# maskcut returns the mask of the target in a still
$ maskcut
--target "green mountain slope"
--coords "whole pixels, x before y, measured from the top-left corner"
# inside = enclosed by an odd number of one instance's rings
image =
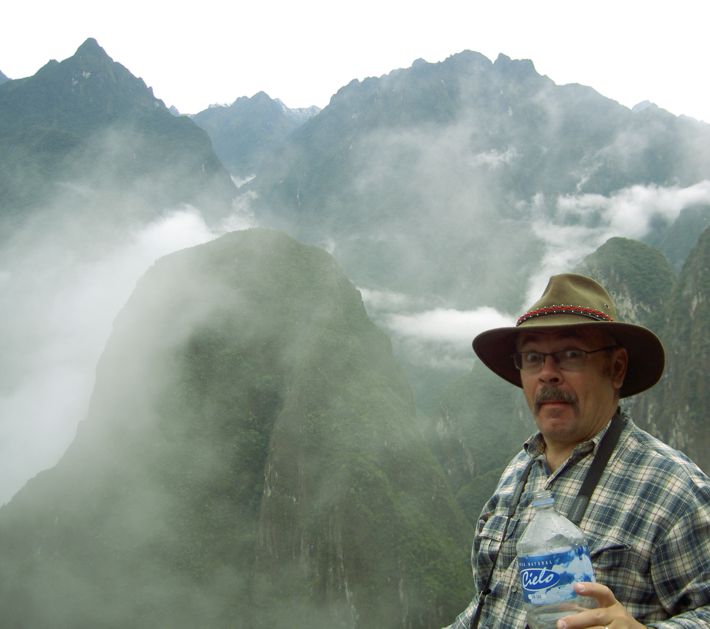
[[[669,303],[676,279],[668,261],[658,249],[628,238],[613,237],[593,253],[585,258],[576,270],[597,279],[606,287],[613,299],[621,319],[648,327],[660,336],[664,336],[665,314],[665,306]]]
[[[477,521],[483,505],[493,493],[505,466],[515,453],[519,451],[524,441],[535,432],[535,425],[530,415],[521,392],[499,378],[478,361],[471,371],[453,382],[441,395],[439,413],[436,417],[435,431],[430,438],[431,443],[436,444],[435,451],[446,472],[459,505],[473,526]]]
[[[605,285],[615,300],[621,318],[650,328],[662,339],[666,350],[666,369],[661,381],[652,389],[627,401],[638,424],[663,440],[686,453],[705,470],[710,469],[710,444],[705,419],[710,404],[705,369],[708,358],[708,314],[706,306],[710,289],[707,279],[710,250],[710,229],[705,229],[676,278],[666,258],[656,249],[628,239],[613,238],[585,260],[578,270],[593,276]]]
[[[649,396],[643,409],[650,428],[670,444],[685,452],[706,471],[710,473],[710,435],[707,424],[707,416],[710,405],[710,393],[706,369],[710,359],[710,306],[710,227],[703,232],[683,267],[669,299],[665,305],[665,325],[663,329],[667,353],[666,375]]]
[[[100,363],[88,418],[80,426],[75,440],[59,464],[35,477],[0,513],[0,625],[19,627],[264,627],[285,624],[294,627],[430,627],[443,624],[461,610],[470,595],[467,561],[470,529],[454,501],[443,472],[415,427],[412,395],[392,357],[388,339],[367,319],[359,294],[325,252],[299,244],[275,232],[256,230],[229,234],[213,242],[164,257],[144,277],[119,317]]]

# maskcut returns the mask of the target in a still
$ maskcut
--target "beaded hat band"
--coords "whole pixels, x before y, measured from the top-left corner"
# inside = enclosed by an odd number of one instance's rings
[[[532,318],[542,316],[550,315],[569,314],[587,317],[599,321],[613,321],[612,317],[600,311],[590,308],[586,308],[581,306],[565,305],[554,305],[552,306],[538,309],[530,311],[519,317],[516,323],[517,326]]]

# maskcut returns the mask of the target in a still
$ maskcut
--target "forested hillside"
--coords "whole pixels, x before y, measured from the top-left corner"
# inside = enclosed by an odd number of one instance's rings
[[[0,513],[0,616],[3,626],[66,627],[227,627],[318,626],[431,627],[464,606],[468,595],[467,528],[440,467],[422,437],[413,429],[415,412],[412,396],[384,335],[367,318],[359,295],[327,254],[271,232],[245,230],[166,258],[149,271],[120,315],[100,364],[88,418],[80,424],[76,440],[56,467],[34,478]]]

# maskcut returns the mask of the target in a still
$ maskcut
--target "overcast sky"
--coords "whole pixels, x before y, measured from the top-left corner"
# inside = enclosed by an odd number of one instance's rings
[[[481,52],[493,61],[500,52],[514,59],[532,59],[537,70],[559,84],[575,82],[587,85],[629,107],[647,99],[677,115],[685,114],[710,123],[710,91],[707,81],[710,40],[707,33],[710,3],[705,0],[502,0],[498,2],[470,0],[403,1],[373,0],[251,0],[247,2],[206,0],[193,4],[145,0],[125,0],[120,3],[95,0],[33,1],[6,3],[2,11],[3,32],[0,38],[0,70],[12,79],[32,75],[50,59],[64,60],[88,37],[95,37],[109,55],[151,86],[157,96],[183,113],[196,113],[211,104],[228,104],[262,90],[291,107],[324,106],[338,89],[355,78],[383,75],[396,68],[409,67],[417,57],[433,63],[466,49]]]

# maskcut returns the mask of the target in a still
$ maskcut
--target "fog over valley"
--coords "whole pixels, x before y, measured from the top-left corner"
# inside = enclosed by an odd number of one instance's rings
[[[103,238],[100,252],[86,253],[100,236],[90,233],[72,234],[56,227],[44,234],[41,225],[34,225],[31,233],[15,235],[4,247],[1,302],[4,321],[1,332],[5,349],[2,356],[3,392],[0,401],[2,439],[0,443],[0,500],[6,501],[32,476],[56,462],[74,437],[78,421],[86,415],[98,359],[111,333],[113,321],[142,275],[157,259],[171,252],[211,240],[220,234],[206,224],[197,208],[167,211],[153,221]],[[230,228],[249,227],[249,218],[230,222]]]

